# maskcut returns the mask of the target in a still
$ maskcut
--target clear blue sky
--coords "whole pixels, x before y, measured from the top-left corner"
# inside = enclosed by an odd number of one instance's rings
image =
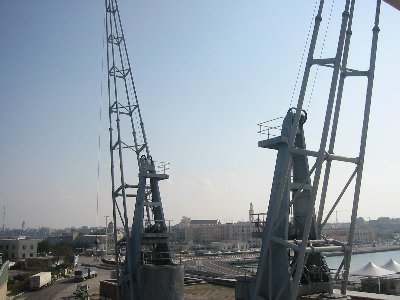
[[[154,158],[171,162],[170,181],[160,184],[166,217],[177,222],[183,216],[231,221],[247,219],[249,203],[253,202],[256,211],[266,211],[275,160],[275,152],[257,148],[256,123],[284,115],[289,105],[314,6],[314,1],[202,1],[148,1],[120,0],[119,4],[150,147]],[[96,214],[98,113],[101,99],[106,112],[106,98],[100,94],[101,83],[106,81],[102,70],[104,25],[104,1],[2,0],[0,4],[0,67],[1,71],[0,90],[1,109],[0,114],[0,207],[6,206],[6,227],[19,227],[24,219],[27,227],[48,226],[56,227],[96,225]],[[400,217],[396,209],[398,201],[397,189],[400,160],[396,152],[399,147],[396,119],[400,104],[398,89],[400,13],[383,3],[380,40],[366,161],[359,216],[375,218],[381,216]],[[361,113],[362,84],[349,84],[345,95],[347,99],[341,125],[341,137],[337,150],[337,154],[350,155],[356,153]],[[362,1],[356,15],[350,66],[363,69],[367,67],[374,1]],[[104,224],[104,215],[111,215],[107,119],[104,113],[102,123],[100,222]],[[308,148],[316,149],[328,90],[317,87],[309,106],[309,120],[306,127]],[[337,37],[337,28],[344,1],[336,1],[323,56],[332,57]],[[340,205],[339,220],[348,220],[350,207],[345,203]],[[332,181],[332,202],[344,183]],[[320,70],[317,85],[326,86],[327,72]],[[331,1],[326,1],[327,12],[321,34],[325,31]],[[338,170],[340,179],[350,175],[349,170]]]

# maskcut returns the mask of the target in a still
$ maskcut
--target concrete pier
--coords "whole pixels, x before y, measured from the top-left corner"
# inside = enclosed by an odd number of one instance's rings
[[[184,267],[181,265],[163,265],[159,266],[153,265],[143,265],[139,270],[140,293],[141,295],[140,299],[147,300],[184,300]]]
[[[250,300],[251,298],[252,292],[254,291],[255,281],[255,277],[253,276],[240,276],[236,278],[235,293],[235,300]]]

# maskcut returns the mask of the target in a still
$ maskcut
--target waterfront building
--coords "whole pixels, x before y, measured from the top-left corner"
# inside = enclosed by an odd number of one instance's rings
[[[79,235],[75,240],[75,245],[76,245],[85,249],[98,250],[105,250],[105,242],[106,236],[103,234],[86,234],[84,235]]]
[[[250,241],[252,238],[252,233],[255,232],[256,227],[254,223],[248,222],[236,222],[238,223],[229,224],[225,224],[232,228],[232,236],[229,236],[230,241],[231,240],[246,241]]]
[[[80,234],[81,234],[81,232],[75,229],[70,230],[72,231],[66,232],[61,232],[60,234],[52,236],[50,236],[46,239],[53,245],[56,245],[62,243],[70,244],[72,245]]]
[[[216,237],[215,236],[215,232],[217,232],[216,227],[220,225],[220,222],[217,220],[191,220],[189,226],[185,230],[185,241],[194,243],[195,244],[200,244],[205,245],[215,241]]]
[[[242,242],[246,243],[251,248],[257,248],[261,247],[261,238],[253,238],[253,232],[257,232],[256,224],[251,222],[241,222],[221,224],[220,220],[192,220],[186,217],[183,217],[180,223],[172,227],[171,232],[173,236],[173,241],[179,243],[183,243],[191,245],[202,245],[206,246],[214,242],[221,242],[225,241]]]
[[[356,242],[362,244],[371,244],[375,242],[375,233],[374,228],[365,226],[359,226],[361,227],[356,226],[354,236],[354,242]]]
[[[8,260],[29,258],[33,258],[37,257],[37,247],[39,240],[35,239],[28,239],[25,237],[18,237],[14,238],[0,238],[0,251],[4,260]]]
[[[209,247],[216,251],[220,251],[224,252],[231,251],[244,251],[249,250],[249,245],[247,242],[235,241],[223,241],[219,242],[212,242]]]
[[[360,225],[362,226],[356,226],[354,236],[354,243],[357,244],[357,243],[362,244],[370,244],[374,243],[375,239],[375,233],[374,228],[368,226],[364,226]],[[347,235],[348,233],[348,228],[342,227],[331,226],[323,229],[322,232],[323,235],[328,238],[332,238],[343,242],[347,241],[348,237]]]
[[[113,222],[111,222],[108,224],[107,231],[107,254],[114,254],[115,252],[115,244],[114,227]],[[123,231],[119,230],[117,230],[117,240],[121,240],[124,236],[124,235]]]
[[[177,228],[184,229],[190,226],[191,219],[189,217],[183,216],[180,222],[176,226]]]
[[[176,244],[181,244],[185,243],[186,238],[185,237],[186,227],[187,229],[190,225],[190,223],[191,219],[185,216],[184,215],[179,223],[175,225],[170,227],[171,238],[170,240],[173,244],[178,243]]]

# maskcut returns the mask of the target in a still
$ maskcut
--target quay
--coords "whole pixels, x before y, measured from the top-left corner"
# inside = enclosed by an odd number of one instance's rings
[[[384,252],[400,250],[400,246],[392,245],[378,245],[376,246],[364,246],[354,247],[353,250],[352,255],[362,254],[369,253]],[[342,255],[342,252],[332,252],[328,253],[325,253],[325,256],[337,256]]]

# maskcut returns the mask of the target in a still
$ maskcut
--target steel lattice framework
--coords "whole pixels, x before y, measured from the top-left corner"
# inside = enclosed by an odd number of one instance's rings
[[[377,0],[371,45],[369,66],[368,70],[362,71],[348,68],[347,63],[352,31],[352,25],[355,0],[346,0],[342,20],[335,57],[319,59],[313,57],[322,18],[324,0],[320,0],[304,73],[297,106],[289,111],[284,119],[280,135],[259,142],[260,147],[278,150],[276,165],[263,237],[263,243],[253,295],[253,299],[286,300],[296,300],[301,294],[330,293],[332,289],[330,275],[321,252],[342,251],[345,256],[335,276],[337,277],[343,269],[342,294],[346,294],[346,287],[349,271],[360,192],[372,95],[378,37],[381,0]],[[367,81],[363,118],[358,157],[335,156],[334,151],[345,79],[349,77],[364,77]],[[332,72],[330,88],[327,100],[327,105],[319,149],[315,151],[306,149],[303,127],[306,117],[302,107],[312,66],[318,66],[331,68]],[[347,242],[324,239],[320,232],[353,180],[355,181],[354,186],[352,213]],[[336,161],[346,162],[354,165],[354,170],[332,207],[327,210],[325,203],[332,163]],[[316,205],[319,185],[322,185],[318,211]],[[309,170],[308,163],[309,156],[315,158],[315,163]],[[290,222],[289,215],[292,208],[294,219]]]
[[[116,267],[120,298],[127,299],[139,299],[138,274],[138,269],[145,262],[151,261],[155,265],[172,264],[168,245],[168,234],[163,212],[158,183],[159,180],[167,179],[169,175],[157,173],[155,164],[151,157],[146,136],[133,77],[131,64],[129,58],[117,0],[105,0],[106,18],[107,67],[108,81],[109,121],[112,191]],[[124,232],[124,240],[117,241],[117,224],[122,224]],[[129,208],[133,206],[134,201],[134,214],[132,220],[132,214]],[[132,164],[137,161],[137,168]],[[126,254],[122,255],[124,249]]]

